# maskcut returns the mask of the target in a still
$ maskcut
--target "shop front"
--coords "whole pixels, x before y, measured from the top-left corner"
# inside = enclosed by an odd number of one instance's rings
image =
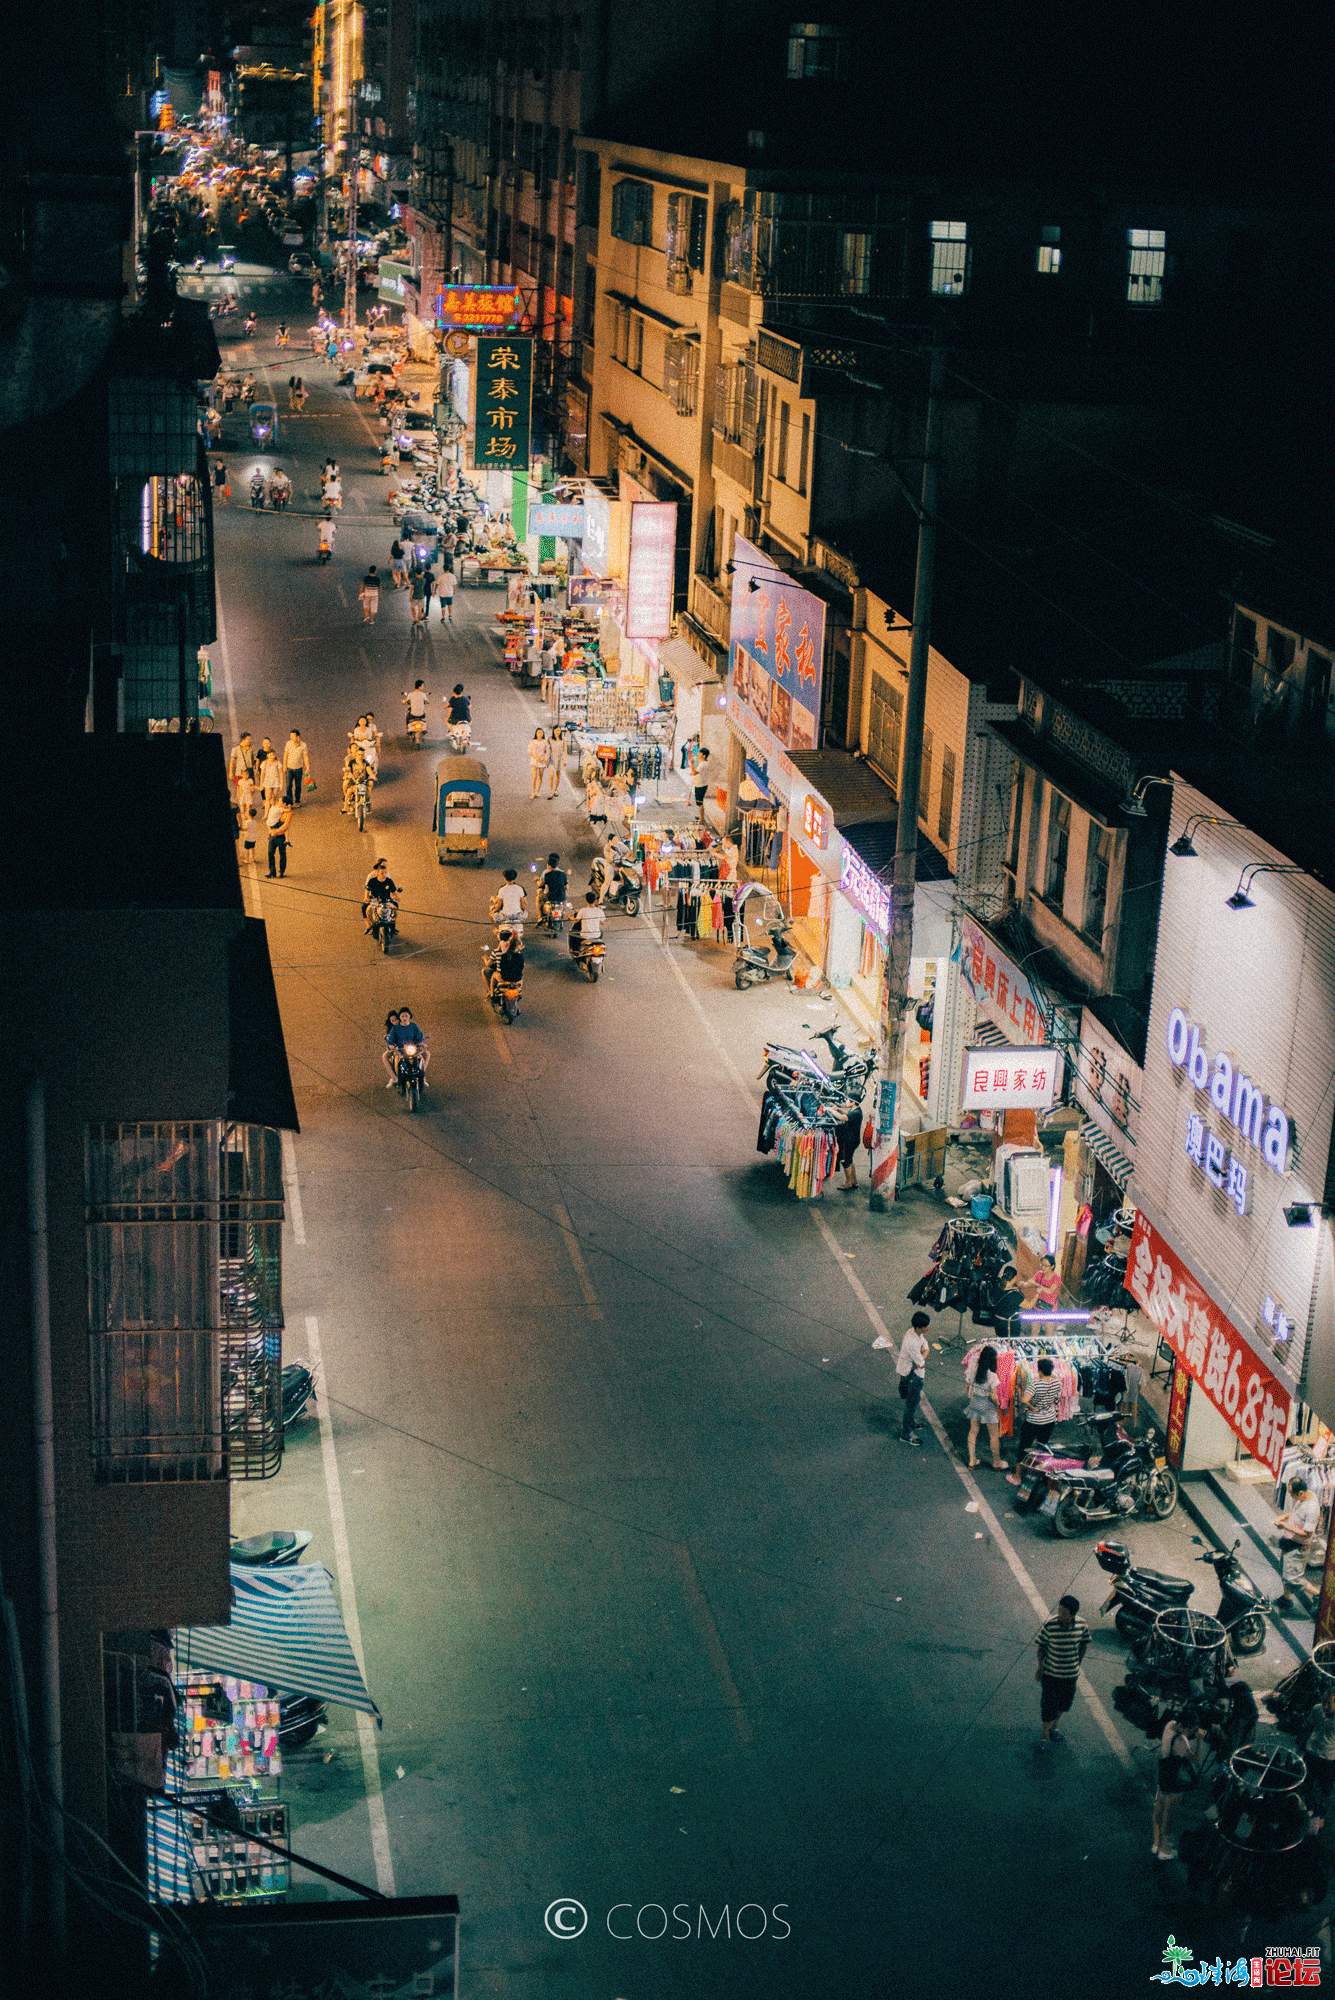
[[[1172,1364],[1183,1470],[1228,1480],[1262,1528],[1286,1502],[1297,1471],[1322,1504],[1321,1531],[1312,1559],[1327,1548],[1335,1475],[1335,1249],[1331,1235],[1332,1049],[1335,1045],[1335,896],[1263,843],[1191,787],[1177,783],[1170,831],[1179,837],[1194,814],[1206,820],[1188,857],[1170,854],[1166,865],[1131,1190],[1137,1214],[1127,1286],[1149,1317]],[[1258,869],[1242,901],[1236,888],[1243,867]]]

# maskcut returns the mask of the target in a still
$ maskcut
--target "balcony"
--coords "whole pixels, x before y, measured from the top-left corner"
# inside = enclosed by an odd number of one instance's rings
[[[731,598],[716,584],[698,571],[692,576],[689,601],[689,615],[694,622],[727,650],[730,642],[730,620]]]
[[[758,449],[747,450],[744,446],[731,442],[722,432],[715,430],[712,434],[711,467],[715,474],[725,477],[743,490],[748,505],[756,504],[760,500],[761,478],[761,458]]]

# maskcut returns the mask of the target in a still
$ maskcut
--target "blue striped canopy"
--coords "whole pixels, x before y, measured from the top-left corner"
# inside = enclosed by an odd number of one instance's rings
[[[380,1712],[369,1694],[345,1629],[328,1571],[314,1562],[274,1568],[230,1567],[233,1602],[231,1622],[226,1626],[178,1628],[174,1635],[177,1672],[204,1670],[262,1683],[280,1693],[304,1693],[366,1712],[382,1723]]]

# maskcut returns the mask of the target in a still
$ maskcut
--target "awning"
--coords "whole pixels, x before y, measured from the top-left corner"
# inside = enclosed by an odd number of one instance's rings
[[[282,1693],[304,1693],[372,1714],[380,1724],[382,1717],[367,1689],[340,1614],[329,1573],[320,1564],[304,1563],[265,1570],[231,1565],[232,1619],[228,1626],[181,1628],[175,1632],[175,1656],[178,1673],[203,1670],[260,1682]]]
[[[659,643],[658,666],[660,673],[667,673],[678,686],[693,687],[708,683],[715,683],[718,677],[714,663],[706,660],[683,639],[669,637]]]
[[[1098,1157],[1120,1190],[1125,1192],[1134,1171],[1133,1165],[1092,1120],[1087,1120],[1079,1127],[1079,1136],[1087,1147]]]
[[[264,921],[247,917],[243,930],[229,943],[229,1004],[228,1115],[237,1122],[295,1131],[299,1129]]]

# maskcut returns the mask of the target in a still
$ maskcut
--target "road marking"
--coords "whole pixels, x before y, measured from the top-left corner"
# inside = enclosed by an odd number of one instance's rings
[[[297,1172],[294,1138],[290,1131],[284,1130],[282,1135],[283,1178],[288,1200],[288,1211],[296,1244],[305,1247],[306,1240],[303,1210]]]
[[[348,608],[348,601],[341,580],[339,580],[336,585],[337,592],[344,610]]]
[[[563,1204],[558,1202],[554,1205],[553,1212],[564,1241],[589,1311],[590,1319],[601,1320],[603,1316],[597,1293],[590,1278],[569,1214]]]
[[[325,1393],[317,1398],[324,1470],[344,1624],[354,1653],[365,1681],[365,1662],[331,1417],[327,1378],[321,1384]],[[376,1743],[376,1723],[372,1717],[358,1710],[356,1716],[361,1752],[377,1886],[383,1896],[394,1898],[396,1891]],[[317,1377],[325,1377],[317,1317],[306,1315],[309,1358]]]
[[[673,1544],[673,1552],[681,1577],[689,1611],[709,1660],[739,1741],[744,1748],[750,1748],[754,1739],[752,1727],[738,1691],[705,1594],[699,1580],[689,1549],[684,1543]]]
[[[484,998],[484,1002],[488,1024],[499,1055],[504,1065],[508,1067],[513,1065],[513,1058],[508,1046],[506,1033],[498,1019],[489,999]]]

